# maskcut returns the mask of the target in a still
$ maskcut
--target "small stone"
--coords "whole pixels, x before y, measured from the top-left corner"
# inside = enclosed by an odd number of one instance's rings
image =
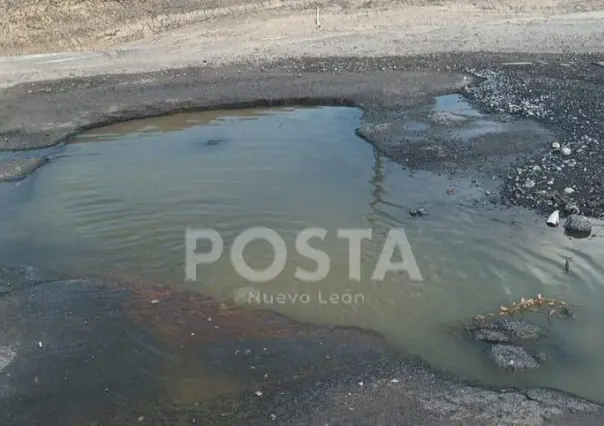
[[[524,186],[529,189],[534,188],[536,184],[534,180],[530,179],[527,179],[525,182]]]
[[[414,217],[418,215],[418,210],[416,209],[409,209],[409,214]]]
[[[419,216],[423,216],[427,215],[427,210],[424,208],[419,208],[417,211],[417,212]]]
[[[560,143],[559,143],[555,141],[553,142],[552,143],[552,149],[557,152],[558,151],[560,151],[561,147]]]
[[[574,193],[575,191],[572,187],[568,187],[564,189],[564,193],[568,195],[570,195]]]
[[[500,368],[508,369],[515,372],[519,372],[528,370],[537,369],[539,365],[535,358],[528,353],[525,349],[516,346],[501,344],[496,344],[490,350],[491,357]]]
[[[540,166],[536,165],[535,166],[534,165],[532,169],[533,171],[534,172],[541,172],[541,170],[542,170]]]
[[[573,152],[572,151],[571,149],[567,147],[563,147],[561,150],[562,155],[568,156],[569,155]]]

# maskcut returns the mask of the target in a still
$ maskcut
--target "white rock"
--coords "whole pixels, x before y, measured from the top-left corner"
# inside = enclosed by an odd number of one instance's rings
[[[561,153],[566,156],[570,155],[572,152],[572,150],[571,149],[567,147],[563,147],[561,150]]]
[[[552,141],[552,148],[554,151],[558,151],[562,148],[561,147],[560,143],[554,141],[553,143]]]
[[[576,191],[573,188],[569,187],[568,187],[564,189],[564,193],[568,195],[572,194]]]
[[[525,183],[525,187],[531,189],[529,188],[533,188],[535,185],[535,181],[531,180],[532,179],[527,179]]]
[[[547,225],[551,227],[557,227],[559,224],[559,210],[556,210],[549,216],[546,222]]]

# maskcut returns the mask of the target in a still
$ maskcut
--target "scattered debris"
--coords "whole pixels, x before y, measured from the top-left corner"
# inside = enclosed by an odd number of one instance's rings
[[[410,209],[409,212],[410,215],[415,217],[416,216],[423,216],[427,215],[427,210],[424,208],[421,208],[417,209]]]
[[[570,195],[574,193],[576,191],[571,187],[567,187],[564,189],[564,193],[567,195]]]
[[[546,224],[551,227],[558,227],[560,220],[559,214],[560,214],[559,210],[556,210],[550,215],[546,221]]]
[[[565,212],[572,215],[573,214],[577,215],[580,214],[580,210],[578,206],[576,204],[572,203],[567,203],[564,208]]]
[[[527,299],[523,298],[518,302],[513,302],[511,307],[501,306],[499,314],[502,316],[513,316],[518,313],[523,315],[528,312],[547,314],[549,318],[554,316],[561,317],[574,317],[574,315],[568,307],[565,301],[555,299],[545,298],[539,293],[536,298]]]

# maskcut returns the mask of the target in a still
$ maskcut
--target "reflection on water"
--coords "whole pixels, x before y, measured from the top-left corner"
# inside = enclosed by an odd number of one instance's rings
[[[604,400],[602,388],[604,345],[600,330],[604,271],[599,261],[604,253],[603,239],[572,240],[545,226],[542,219],[521,210],[503,210],[486,202],[483,194],[497,183],[489,181],[478,184],[469,179],[454,180],[427,172],[409,172],[381,156],[353,134],[361,119],[361,111],[349,108],[307,108],[185,114],[118,125],[85,134],[63,150],[53,163],[38,172],[33,179],[1,196],[22,197],[0,227],[3,241],[21,248],[19,254],[34,264],[87,273],[124,273],[176,288],[187,288],[223,299],[241,295],[242,289],[278,297],[260,305],[248,298],[253,307],[268,308],[303,321],[355,325],[378,331],[407,354],[419,355],[437,367],[490,383],[547,385]],[[481,352],[467,348],[450,329],[477,314],[497,310],[500,305],[539,293],[583,305],[575,322],[553,324],[552,332],[560,336],[564,354],[535,372],[513,377],[497,371]],[[261,225],[276,230],[286,243],[288,254],[284,272],[268,283],[250,283],[235,272],[228,255],[233,240],[243,229]],[[382,283],[370,279],[390,228],[404,228],[424,282],[411,281],[405,272],[389,272]],[[216,229],[224,240],[225,253],[215,264],[200,266],[196,283],[185,283],[185,227]],[[316,263],[296,252],[296,233],[309,226],[327,229],[325,240],[311,240],[311,245],[328,253],[331,266],[327,277],[316,284],[295,279],[296,267],[314,271]],[[372,239],[361,244],[361,282],[349,282],[349,245],[335,234],[338,228],[372,228]],[[243,253],[250,268],[266,268],[275,256],[270,245],[254,241]],[[457,115],[475,118],[480,115],[439,100]],[[409,208],[426,207],[428,216],[410,217]],[[564,273],[564,257],[572,257],[571,274]],[[176,394],[186,393],[181,382],[173,388]],[[347,294],[359,296],[350,304],[342,296]],[[308,304],[299,295],[308,295]]]

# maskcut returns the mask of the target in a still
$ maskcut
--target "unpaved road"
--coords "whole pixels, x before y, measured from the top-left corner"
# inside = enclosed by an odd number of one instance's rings
[[[28,9],[34,2],[5,1],[0,16],[8,25],[2,27],[1,50],[6,54],[39,53],[43,55],[0,57],[0,80],[4,87],[0,98],[1,148],[8,149],[36,148],[66,141],[71,134],[99,124],[191,108],[248,103],[263,99],[264,103],[300,100],[349,103],[380,112],[380,108],[422,101],[442,91],[458,91],[475,81],[467,70],[483,71],[488,80],[471,91],[472,98],[480,107],[538,119],[571,144],[580,142],[584,136],[604,140],[602,101],[604,89],[604,29],[604,1],[576,2],[542,0],[529,2],[345,2],[321,10],[317,27],[315,3],[266,2],[259,6],[235,3],[186,2],[185,15],[174,15],[174,8],[185,7],[185,2],[150,1],[145,12],[125,8],[142,2],[106,2],[98,11],[92,2],[58,2],[47,10]],[[238,395],[233,407],[221,407],[198,418],[206,424],[289,424],[312,425],[334,424],[519,425],[603,425],[602,409],[565,395],[537,389],[499,391],[458,384],[411,362],[386,357],[372,364],[364,364],[358,376],[330,377],[295,387],[267,389],[262,399],[252,394]],[[581,200],[604,195],[598,178],[604,159],[604,142],[575,158],[587,166],[553,171],[565,185],[572,179]],[[32,390],[37,384],[22,382],[18,399],[3,399],[6,424],[30,424],[45,418],[46,396]],[[142,413],[123,412],[105,424],[133,424]],[[168,416],[143,412],[146,424],[185,424],[163,422]],[[544,152],[520,154],[525,164]],[[160,8],[171,8],[166,17],[157,18]],[[529,200],[534,192],[526,191],[521,199]],[[190,11],[203,6],[203,14]],[[94,420],[81,413],[88,424]],[[515,190],[513,181],[505,188]],[[85,340],[97,336],[76,336]]]
[[[233,6],[225,16],[158,33],[140,35],[136,40],[117,45],[117,41],[99,43],[89,40],[78,41],[78,48],[53,41],[58,31],[66,31],[63,24],[45,30],[55,32],[43,38],[49,45],[45,47],[36,40],[23,39],[19,47],[0,46],[0,53],[38,52],[35,56],[0,57],[0,84],[6,87],[20,82],[108,73],[135,73],[191,66],[218,66],[245,61],[264,62],[286,57],[377,57],[395,55],[415,55],[457,51],[464,52],[586,53],[603,51],[604,47],[604,1],[571,2],[543,0],[527,2],[488,2],[483,0],[474,2],[458,1],[403,3],[395,2],[372,2],[372,7],[364,7],[363,3],[351,1],[346,8],[332,6],[319,13],[320,28],[316,24],[316,8],[302,2],[292,4],[277,12],[247,5]],[[15,37],[8,30],[2,39],[6,44]],[[78,27],[83,32],[89,22],[93,31],[92,21],[81,21]],[[77,40],[78,31],[69,33],[71,40]],[[25,31],[16,22],[15,33]],[[87,50],[79,53],[47,53],[73,51]],[[277,3],[267,2],[273,9]],[[252,12],[240,12],[252,8]],[[156,31],[171,27],[163,26]]]
[[[597,0],[570,1],[562,0],[500,1],[470,0],[337,0],[264,0],[110,0],[3,0],[0,10],[0,54],[38,53],[52,51],[99,49],[112,47],[128,41],[153,37],[166,31],[191,25],[185,33],[195,38],[231,34],[248,35],[248,23],[267,36],[280,31],[286,36],[304,33],[315,36],[316,7],[321,9],[320,22],[327,32],[378,28],[393,25],[407,28],[425,25],[456,25],[501,18],[540,17],[558,13],[581,12],[600,9],[602,3]],[[222,18],[233,18],[229,26]],[[284,20],[271,18],[289,16]]]

